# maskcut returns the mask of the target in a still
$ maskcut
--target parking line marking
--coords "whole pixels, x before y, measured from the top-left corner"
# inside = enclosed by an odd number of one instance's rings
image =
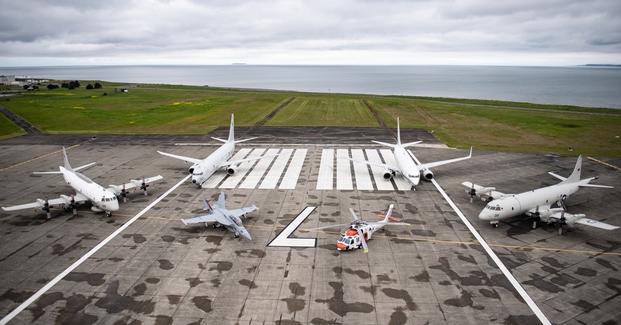
[[[3,168],[0,168],[0,171],[2,171],[15,167],[40,159],[47,157],[51,155],[56,154],[62,152],[62,148],[61,150],[58,150],[45,154],[14,164]],[[81,143],[66,147],[67,151],[68,150],[72,149],[81,145]]]
[[[537,318],[545,325],[550,325],[551,323],[521,285],[504,264],[498,257],[487,243],[474,227],[437,182],[434,178],[431,181],[447,202],[457,214],[468,229],[472,233],[483,248],[516,290],[534,313]]]
[[[348,149],[337,149],[336,155],[337,159],[336,163],[337,167],[336,188],[338,190],[353,190],[353,186],[351,172],[351,161],[347,159],[349,156]]]
[[[333,171],[334,153],[334,149],[323,149],[322,152],[321,160],[316,188],[318,190],[332,190],[333,186]]]
[[[253,165],[257,163],[257,160],[253,160],[251,161],[247,161],[240,164],[235,169],[235,173],[227,178],[219,187],[225,189],[232,189],[236,187],[238,183],[242,181],[243,177],[249,172]],[[246,158],[260,157],[267,149],[262,148],[254,149]]]
[[[266,175],[258,189],[273,189],[276,187],[281,176],[294,149],[283,149]]]
[[[256,187],[259,182],[276,156],[272,156],[278,154],[279,149],[269,149],[266,153],[266,157],[261,159],[238,188],[248,189],[252,189]]]
[[[296,149],[295,152],[287,170],[279,187],[279,189],[295,189],[307,153],[307,149]]]
[[[167,196],[179,186],[189,179],[191,175],[188,175],[152,202],[146,207],[103,240],[84,255],[31,296],[25,301],[3,318],[0,321],[0,325],[5,325],[26,308],[34,302],[71,272],[79,266],[85,261],[132,224],[164,198]]]
[[[397,173],[394,175],[393,179],[399,191],[400,190],[405,191],[405,190],[409,190],[413,187],[412,186],[409,182],[405,180],[401,174]],[[380,152],[385,161],[387,165],[396,167],[397,165],[392,151],[388,149],[381,149]]]
[[[388,181],[383,178],[383,175],[385,171],[381,168],[375,165],[371,165],[371,169],[374,180],[378,190],[381,191],[390,191],[394,190],[394,186],[393,186],[392,182]],[[368,161],[375,164],[383,164],[378,153],[377,149],[365,149],[365,152],[368,158]]]
[[[354,162],[353,164],[354,172],[356,180],[356,186],[358,190],[374,190],[370,175],[369,174],[368,169],[366,164]],[[352,159],[362,161],[366,160],[363,153],[362,149],[351,149]]]
[[[205,188],[216,188],[216,187],[228,174],[225,172],[220,171],[215,173],[204,183],[202,187]],[[243,148],[233,155],[229,160],[237,160],[245,158],[251,150],[251,149],[247,148]]]

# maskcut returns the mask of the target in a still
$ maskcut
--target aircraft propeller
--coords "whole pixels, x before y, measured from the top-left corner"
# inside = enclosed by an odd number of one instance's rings
[[[472,183],[472,186],[468,193],[470,196],[470,203],[472,203],[474,198],[475,196],[476,198],[476,190],[474,186],[476,184]]]
[[[77,207],[75,199],[75,195],[71,195],[70,205],[69,203],[69,205],[72,210],[72,212],[73,216],[77,216]]]
[[[125,184],[122,185],[122,191],[121,189],[120,196],[122,197],[123,201],[123,202],[127,202],[127,192]]]
[[[142,182],[140,188],[140,189],[144,191],[144,195],[147,196],[148,194],[147,189],[149,186],[149,184],[146,184],[145,179],[143,176]]]
[[[541,218],[540,217],[539,206],[536,206],[536,209],[534,213],[533,214],[533,224],[532,228],[535,229],[536,229],[537,225]]]
[[[45,213],[46,211],[46,216],[48,220],[51,219],[51,215],[49,203],[48,199],[46,199],[43,205],[42,209]]]
[[[563,233],[563,229],[564,225],[567,225],[567,221],[565,215],[565,211],[562,211],[561,214],[561,216],[558,223],[559,225],[558,231],[559,235],[562,235]]]

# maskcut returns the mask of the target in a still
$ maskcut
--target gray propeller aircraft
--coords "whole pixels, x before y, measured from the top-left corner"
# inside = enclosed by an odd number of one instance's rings
[[[586,218],[585,214],[571,214],[566,212],[565,200],[572,194],[578,191],[581,187],[612,188],[612,186],[589,184],[595,177],[580,179],[582,160],[582,156],[579,156],[572,174],[567,178],[551,172],[549,174],[559,179],[561,183],[517,194],[507,194],[499,192],[493,187],[485,187],[468,182],[462,183],[470,197],[471,203],[475,196],[488,203],[478,216],[480,220],[489,221],[494,227],[498,227],[499,221],[513,217],[523,215],[533,218],[533,229],[537,227],[538,222],[555,223],[558,227],[559,234],[563,233],[563,226],[573,227],[576,223],[607,230],[613,230],[619,227],[595,220]],[[559,207],[551,207],[555,204]]]
[[[384,180],[390,180],[398,173],[402,175],[411,185],[413,190],[419,183],[421,178],[426,181],[431,181],[435,175],[430,169],[435,167],[468,159],[472,157],[472,148],[470,148],[470,152],[468,156],[445,160],[426,163],[421,163],[414,155],[409,153],[405,148],[413,146],[423,141],[418,141],[407,143],[401,143],[399,119],[397,117],[397,132],[396,145],[378,141],[371,141],[375,143],[392,148],[396,165],[376,163],[364,160],[358,160],[347,158],[355,163],[361,163],[385,169],[383,176]]]
[[[59,207],[74,211],[72,215],[77,215],[77,205],[88,202],[92,203],[91,210],[95,212],[105,212],[107,216],[111,216],[111,212],[119,210],[119,203],[116,197],[121,197],[125,201],[129,190],[138,188],[144,191],[144,195],[147,195],[147,189],[150,183],[163,179],[160,175],[153,177],[139,179],[137,180],[133,179],[129,182],[121,185],[111,185],[107,188],[103,187],[79,172],[80,171],[93,166],[94,162],[74,168],[71,167],[64,146],[62,150],[64,162],[64,166],[59,166],[59,171],[41,172],[35,172],[32,174],[39,175],[58,174],[62,175],[66,183],[75,190],[75,194],[67,195],[62,195],[58,198],[52,199],[38,199],[34,202],[25,204],[1,208],[5,211],[14,211],[28,209],[33,209],[42,211],[46,213],[48,219],[51,219],[51,207]]]
[[[258,160],[273,155],[267,155],[236,160],[231,161],[229,160],[235,151],[235,144],[252,140],[257,138],[251,138],[240,140],[234,140],[234,115],[231,113],[231,119],[228,140],[212,137],[213,139],[224,143],[217,149],[207,157],[203,159],[199,159],[157,151],[159,154],[184,161],[187,163],[192,164],[188,171],[191,175],[192,183],[196,184],[200,187],[218,170],[224,168],[229,175],[233,175],[237,165],[243,162]]]
[[[216,227],[221,226],[234,234],[235,238],[241,236],[249,240],[253,240],[247,230],[243,225],[242,221],[247,218],[247,214],[252,212],[258,209],[255,205],[231,210],[226,209],[225,204],[225,194],[221,192],[215,206],[211,205],[208,200],[204,200],[204,208],[207,212],[207,214],[180,220],[186,225],[200,223],[204,223],[206,226],[212,224]]]

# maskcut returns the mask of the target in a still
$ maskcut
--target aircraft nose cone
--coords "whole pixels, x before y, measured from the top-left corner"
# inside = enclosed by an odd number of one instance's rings
[[[242,236],[248,240],[252,240],[252,239],[249,233],[248,232],[244,232],[243,231]]]
[[[481,211],[478,217],[481,220],[491,220],[491,215],[487,212],[489,211],[484,210],[482,211]]]
[[[344,251],[346,250],[346,246],[345,244],[341,242],[337,242],[336,247],[337,250],[340,251]]]

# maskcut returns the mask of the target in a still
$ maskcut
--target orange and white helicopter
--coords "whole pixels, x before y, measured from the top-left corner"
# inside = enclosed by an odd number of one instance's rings
[[[367,241],[371,238],[372,234],[381,229],[386,225],[409,226],[411,224],[400,222],[391,222],[392,218],[391,215],[393,208],[393,203],[389,207],[382,221],[374,222],[361,220],[351,208],[349,209],[352,216],[353,220],[349,226],[341,235],[337,241],[336,246],[337,251],[346,251],[363,248],[365,253],[368,253],[368,248]],[[311,231],[346,226],[348,224],[340,224],[310,229],[306,229],[306,231]]]

